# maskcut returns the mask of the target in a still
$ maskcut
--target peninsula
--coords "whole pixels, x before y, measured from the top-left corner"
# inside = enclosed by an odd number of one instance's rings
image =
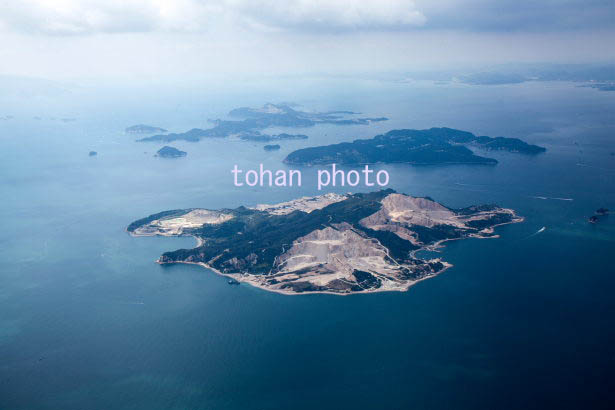
[[[404,291],[417,282],[434,276],[452,266],[439,258],[426,258],[416,254],[422,250],[436,251],[444,241],[467,238],[495,238],[494,226],[523,221],[513,210],[491,205],[472,206],[460,209],[448,208],[429,198],[419,198],[397,193],[390,189],[371,193],[342,195],[331,193],[315,197],[305,197],[279,204],[216,210],[190,209],[165,211],[133,222],[126,229],[132,236],[194,236],[197,240],[197,248],[166,252],[158,259],[158,263],[189,263],[201,265],[229,278],[267,290],[287,294],[328,293],[341,295],[382,291]]]
[[[499,150],[527,154],[536,154],[546,151],[545,148],[529,144],[516,138],[477,136],[469,132],[448,128],[433,128],[424,130],[405,129],[393,130],[370,139],[364,139],[330,145],[304,148],[292,152],[285,158],[285,163],[299,165],[329,164],[333,163],[350,165],[376,163],[407,163],[419,165],[438,164],[449,164],[453,163],[495,165],[498,161],[492,158],[476,155],[468,146],[490,150]]]

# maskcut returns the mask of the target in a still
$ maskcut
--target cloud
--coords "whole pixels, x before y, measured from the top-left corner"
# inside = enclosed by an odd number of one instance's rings
[[[415,0],[417,7],[428,17],[428,29],[461,30],[479,32],[542,31],[562,31],[603,28],[612,29],[615,18],[615,6],[612,0],[450,0]]]
[[[615,18],[615,7],[612,0],[477,0],[19,0],[5,3],[0,14],[0,27],[6,31],[36,34],[59,35],[87,35],[99,33],[162,32],[226,32],[239,30],[317,34],[323,33],[409,31],[424,30],[443,30],[481,32],[538,31],[560,31],[603,28],[612,29]]]
[[[210,24],[223,21],[258,29],[273,30],[317,30],[321,31],[358,30],[386,30],[423,24],[426,18],[416,9],[412,0],[287,0],[281,1],[265,0],[50,0],[25,0],[7,4],[0,15],[0,26],[10,31],[56,35],[85,35],[99,33],[149,32],[156,31],[206,31]]]
[[[277,29],[335,31],[358,30],[388,30],[419,26],[425,23],[426,19],[424,15],[416,9],[414,1],[410,0],[287,0],[283,1],[269,0],[229,0],[229,4],[240,17],[257,25]]]
[[[192,31],[204,29],[212,16],[220,13],[223,9],[212,2],[203,2],[192,0],[121,0],[24,0],[6,4],[0,16],[0,25],[10,31],[58,35],[85,35],[99,33],[116,33],[162,31]]]

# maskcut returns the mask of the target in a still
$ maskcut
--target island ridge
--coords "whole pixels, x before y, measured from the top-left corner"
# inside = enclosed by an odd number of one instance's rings
[[[279,204],[216,210],[192,209],[165,211],[134,222],[126,228],[132,236],[193,236],[198,240],[197,248],[165,252],[159,259],[158,263],[193,263],[209,268],[218,273],[266,290],[288,294],[320,293],[345,294],[384,291],[404,291],[417,282],[442,272],[452,265],[439,258],[426,259],[416,254],[423,250],[436,250],[444,241],[467,238],[495,238],[494,226],[523,221],[513,210],[491,205],[472,206],[460,209],[448,208],[429,198],[419,198],[401,194],[389,189],[370,193],[340,195],[331,193],[315,197],[305,197]]]

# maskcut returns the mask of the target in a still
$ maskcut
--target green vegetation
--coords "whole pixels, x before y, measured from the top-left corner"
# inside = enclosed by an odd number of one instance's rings
[[[396,192],[390,189],[377,192],[350,194],[320,209],[312,208],[311,212],[287,209],[288,213],[280,214],[266,210],[249,209],[244,207],[214,211],[199,209],[175,210],[159,213],[129,224],[128,231],[136,235],[190,235],[200,238],[201,245],[192,249],[181,249],[163,254],[159,259],[160,264],[178,262],[203,263],[223,274],[241,274],[236,280],[243,278],[266,287],[292,293],[317,292],[349,293],[387,289],[404,290],[405,285],[442,271],[447,266],[438,259],[427,260],[416,257],[415,251],[429,249],[444,240],[472,237],[490,237],[493,233],[482,230],[500,224],[520,221],[512,211],[492,205],[474,206],[451,211],[444,220],[437,216],[443,209],[427,197],[425,201],[402,195],[390,196]],[[222,222],[195,224],[187,216],[176,221],[167,221],[174,227],[186,222],[182,229],[166,230],[157,220],[175,219],[193,211],[202,213],[215,212],[224,217]],[[405,221],[393,216],[391,201],[398,207],[404,204],[413,212],[404,213],[411,218]],[[316,279],[322,273],[325,282]],[[435,226],[429,220],[440,220]]]
[[[370,118],[344,118],[344,116],[358,114],[348,111],[335,111],[322,113],[314,112],[307,112],[296,110],[288,104],[266,104],[260,108],[241,107],[230,111],[228,116],[242,118],[241,120],[213,120],[214,127],[207,129],[194,128],[186,132],[155,135],[137,140],[142,142],[157,141],[169,142],[180,140],[195,142],[203,138],[222,138],[236,135],[241,139],[255,141],[261,141],[265,142],[277,140],[292,139],[307,139],[307,135],[299,134],[286,134],[270,135],[259,132],[269,127],[281,127],[304,128],[311,127],[320,123],[343,125],[366,125],[373,122],[386,121],[386,117]]]
[[[365,194],[356,194],[343,201],[332,204],[322,209],[308,213],[296,211],[286,215],[274,215],[241,207],[234,210],[224,210],[233,214],[234,218],[227,222],[217,225],[207,225],[187,232],[206,240],[203,246],[192,249],[183,249],[163,254],[161,258],[163,262],[183,261],[188,260],[208,261],[221,254],[225,255],[210,264],[215,268],[223,272],[239,270],[254,274],[262,274],[270,271],[273,265],[274,259],[282,253],[284,249],[289,249],[295,239],[306,235],[313,231],[334,224],[345,222],[357,227],[359,220],[376,212],[381,207],[380,200],[393,191],[388,190]]]
[[[518,139],[501,137],[493,138],[484,136],[478,137],[469,132],[447,128],[432,128],[427,130],[414,130],[410,129],[394,130],[371,139],[357,140],[351,143],[341,143],[324,146],[305,148],[290,153],[284,161],[289,164],[301,164],[306,165],[335,163],[351,165],[375,163],[379,162],[388,163],[407,163],[419,165],[455,163],[478,164],[492,165],[497,164],[497,160],[477,155],[464,145],[471,145],[490,150],[503,150],[528,154],[536,154],[545,151],[545,148],[528,144]]]
[[[164,146],[164,147],[157,151],[157,156],[164,158],[174,158],[183,157],[187,155],[188,154],[184,151],[179,150],[173,147],[168,146]]]

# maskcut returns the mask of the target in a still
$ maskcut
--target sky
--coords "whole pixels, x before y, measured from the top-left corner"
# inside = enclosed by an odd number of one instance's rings
[[[56,79],[87,78],[193,79],[223,76],[269,76],[323,74],[348,74],[439,69],[470,65],[534,62],[574,63],[612,62],[615,51],[615,0],[605,0],[252,0],[0,0],[0,74]]]

